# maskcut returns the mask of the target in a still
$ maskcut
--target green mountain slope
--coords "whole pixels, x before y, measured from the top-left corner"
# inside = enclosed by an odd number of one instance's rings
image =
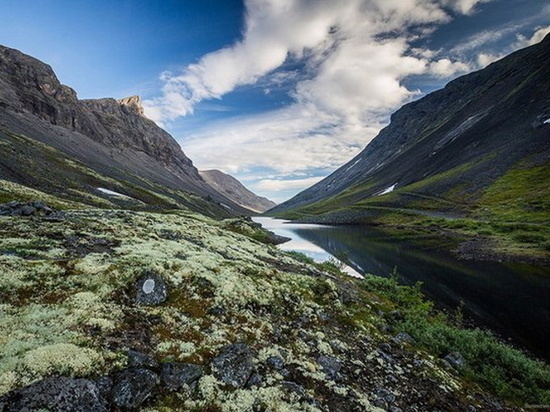
[[[456,79],[443,89],[405,106],[392,115],[391,122],[359,155],[327,178],[270,211],[274,215],[328,223],[404,224],[416,223],[445,225],[445,221],[471,219],[480,231],[508,231],[496,226],[517,223],[538,225],[539,235],[532,237],[531,247],[534,243],[541,253],[546,249],[550,236],[547,229],[550,213],[549,181],[550,143],[550,35],[540,43],[516,52],[482,70]],[[522,233],[509,235],[509,240],[521,239]]]

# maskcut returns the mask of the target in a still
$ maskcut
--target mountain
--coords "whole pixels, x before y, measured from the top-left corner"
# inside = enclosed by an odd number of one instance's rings
[[[174,138],[145,116],[138,95],[118,100],[108,98],[93,100],[79,100],[74,90],[60,83],[50,66],[16,50],[0,46],[0,137],[3,143],[0,147],[0,179],[48,192],[53,186],[69,200],[97,204],[114,196],[98,190],[98,187],[122,194],[146,205],[153,206],[166,205],[190,207],[197,210],[215,210],[223,215],[229,212],[248,213],[245,209],[213,190],[201,177],[191,160],[187,158]]]
[[[378,223],[391,220],[398,214],[404,222],[413,214],[433,217],[495,219],[541,222],[547,221],[550,214],[550,67],[550,35],[543,42],[515,52],[479,71],[457,78],[442,89],[404,106],[391,116],[391,123],[357,156],[323,180],[273,209],[270,214],[327,222],[354,223]]]
[[[260,197],[249,190],[235,178],[218,170],[199,171],[201,176],[210,186],[223,195],[240,205],[254,212],[262,213],[276,206],[277,204],[264,197]]]

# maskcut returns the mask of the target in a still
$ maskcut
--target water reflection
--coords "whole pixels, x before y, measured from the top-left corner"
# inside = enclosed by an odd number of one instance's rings
[[[462,300],[465,305],[465,313],[478,323],[487,326],[545,359],[550,361],[550,350],[548,346],[550,339],[550,277],[546,268],[523,264],[511,264],[494,262],[460,261],[442,249],[440,243],[423,239],[403,241],[389,238],[380,232],[361,227],[284,224],[283,221],[266,218],[255,218],[265,227],[287,237],[291,237],[293,241],[283,245],[285,249],[298,250],[320,260],[335,256],[349,265],[360,273],[370,273],[381,276],[388,276],[396,266],[403,283],[411,284],[420,281],[426,294],[440,305],[449,309],[456,309]]]

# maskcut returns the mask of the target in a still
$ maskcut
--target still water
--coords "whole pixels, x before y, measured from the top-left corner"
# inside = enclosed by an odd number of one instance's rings
[[[435,242],[427,242],[423,240],[396,240],[371,228],[355,226],[329,226],[296,224],[277,219],[257,217],[255,221],[278,234],[293,239],[279,247],[288,250],[294,250],[304,253],[318,261],[336,257],[348,265],[350,274],[371,274],[387,277],[396,267],[401,282],[407,285],[422,281],[424,292],[443,309],[454,310],[464,301],[464,315],[480,326],[491,329],[503,338],[523,349],[527,349],[540,358],[550,361],[550,272],[549,267],[541,267],[525,264],[458,260],[449,252]]]

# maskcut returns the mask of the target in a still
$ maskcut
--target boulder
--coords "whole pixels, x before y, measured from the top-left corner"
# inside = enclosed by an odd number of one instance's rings
[[[0,216],[49,216],[55,215],[56,213],[53,209],[47,206],[44,202],[40,201],[25,202],[11,201],[11,202],[0,204]]]
[[[157,305],[164,302],[167,298],[167,286],[163,279],[160,276],[153,272],[147,271],[138,281],[136,285],[136,295],[135,300],[137,304],[144,305]]]
[[[60,412],[87,412],[91,411],[100,412],[107,412],[108,408],[105,400],[101,395],[99,390],[95,383],[86,379],[76,379],[64,377],[49,377],[23,388],[8,393],[0,398],[0,411],[5,412],[17,412],[45,410]]]
[[[413,337],[409,334],[405,332],[400,332],[395,336],[391,339],[393,343],[400,344],[404,343],[411,344],[415,343],[415,341]]]
[[[129,368],[143,368],[156,369],[159,367],[159,363],[154,359],[150,356],[144,353],[138,351],[132,350],[127,350],[128,364]]]
[[[160,376],[163,387],[170,390],[179,390],[185,385],[189,385],[198,380],[203,375],[203,371],[201,366],[194,364],[190,364],[171,362],[163,365]]]
[[[342,366],[341,362],[337,358],[330,356],[322,355],[317,358],[317,362],[325,373],[328,379],[332,380],[336,379],[337,375],[340,370]]]
[[[268,365],[275,370],[279,370],[283,369],[284,365],[284,361],[281,357],[277,356],[271,356],[266,359],[267,366]]]
[[[466,361],[460,353],[456,352],[451,352],[443,358],[443,361],[449,365],[453,368],[458,370],[463,369],[466,365]]]
[[[115,376],[114,383],[111,393],[111,400],[114,405],[124,410],[138,409],[147,398],[151,396],[156,386],[158,379],[158,375],[148,369],[140,368],[131,368],[123,371]]]
[[[225,346],[222,350],[220,354],[213,359],[212,364],[212,369],[215,376],[221,381],[234,388],[242,388],[255,370],[253,359],[254,354],[250,348],[245,343],[236,343]]]

